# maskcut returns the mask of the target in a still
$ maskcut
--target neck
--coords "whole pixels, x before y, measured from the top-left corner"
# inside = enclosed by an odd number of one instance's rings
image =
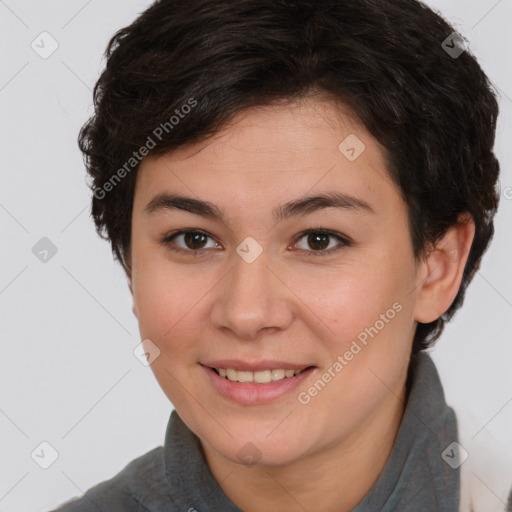
[[[228,498],[239,508],[245,512],[263,512],[269,510],[286,510],[291,512],[309,510],[321,512],[349,512],[358,504],[374,485],[382,471],[391,452],[403,415],[407,393],[404,379],[398,392],[390,391],[381,406],[355,434],[339,443],[327,446],[305,457],[283,466],[262,466],[244,467],[227,459],[202,442],[207,463],[214,477]]]

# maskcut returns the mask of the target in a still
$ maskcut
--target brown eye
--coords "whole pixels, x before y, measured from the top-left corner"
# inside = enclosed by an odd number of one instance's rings
[[[308,241],[309,246],[315,250],[324,250],[328,247],[329,243],[329,235],[321,233],[310,233],[307,238],[307,243]]]
[[[204,249],[215,248],[216,243],[210,236],[203,232],[195,230],[184,230],[167,236],[162,239],[162,244],[175,252],[188,253],[195,255],[198,255],[203,252],[209,252]],[[213,246],[208,247],[206,246],[208,239],[212,240]],[[177,243],[178,240],[181,243]]]
[[[303,248],[299,247],[300,250],[310,253],[311,255],[318,256],[330,254],[343,247],[350,245],[350,241],[347,239],[331,231],[315,229],[307,231],[301,234],[299,240],[305,239],[307,248]],[[337,240],[338,244],[331,245],[330,242],[333,239]]]
[[[193,250],[202,249],[205,243],[207,236],[201,233],[197,232],[187,232],[183,234],[183,240],[185,244],[189,249]]]

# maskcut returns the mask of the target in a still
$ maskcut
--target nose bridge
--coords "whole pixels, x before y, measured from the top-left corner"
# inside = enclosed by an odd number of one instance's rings
[[[226,327],[237,333],[238,337],[253,338],[261,330],[265,328],[284,328],[291,319],[291,313],[286,294],[286,288],[276,277],[270,268],[272,264],[270,254],[258,249],[250,239],[246,244],[242,243],[237,249],[237,253],[233,255],[233,264],[231,272],[215,305],[213,315],[213,323],[217,328]]]
[[[246,303],[249,305],[254,303],[257,300],[259,309],[268,302],[272,300],[269,296],[272,292],[272,283],[270,283],[272,275],[269,269],[270,262],[268,253],[262,253],[253,260],[245,258],[239,254],[243,249],[242,243],[237,252],[233,269],[231,281],[229,285],[230,290],[229,299],[236,299],[236,303],[240,305]]]

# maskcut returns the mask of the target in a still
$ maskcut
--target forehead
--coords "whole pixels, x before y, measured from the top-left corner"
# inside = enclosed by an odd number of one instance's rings
[[[136,190],[136,208],[142,208],[157,195],[164,192],[211,200],[227,209],[269,209],[269,205],[281,204],[284,199],[319,193],[339,192],[375,206],[376,211],[400,201],[400,193],[387,172],[385,150],[347,109],[331,101],[308,99],[299,102],[256,107],[241,112],[212,137],[205,141],[181,147],[164,155],[146,157],[139,167]]]

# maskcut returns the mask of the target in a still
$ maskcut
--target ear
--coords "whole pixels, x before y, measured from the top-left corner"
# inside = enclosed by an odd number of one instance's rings
[[[447,311],[458,293],[462,279],[463,274],[475,233],[475,226],[472,217],[468,214],[464,214],[459,217],[458,222],[450,227],[445,234],[437,243],[435,247],[422,262],[418,271],[418,275],[421,280],[417,293],[417,298],[414,312],[415,320],[422,323],[429,323],[434,321]]]

